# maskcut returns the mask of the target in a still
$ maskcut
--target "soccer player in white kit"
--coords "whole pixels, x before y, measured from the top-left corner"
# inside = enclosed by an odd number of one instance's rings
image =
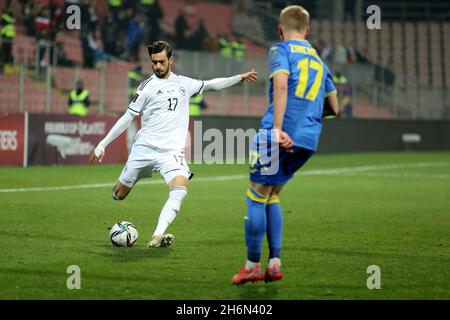
[[[254,70],[238,75],[227,78],[217,78],[207,81],[197,80],[172,73],[171,68],[173,61],[171,45],[163,41],[157,41],[148,46],[148,50],[154,74],[141,83],[126,112],[111,129],[104,139],[98,144],[90,158],[90,164],[101,162],[105,155],[105,148],[116,138],[127,129],[135,117],[141,114],[141,128],[137,134],[126,163],[112,193],[113,200],[124,200],[134,185],[139,179],[151,176],[153,172],[159,171],[169,188],[169,197],[160,214],[157,226],[149,243],[148,247],[165,247],[170,246],[174,238],[172,234],[164,234],[180,210],[182,200],[187,194],[188,181],[191,176],[184,154],[184,150],[189,124],[189,100],[192,95],[201,93],[205,90],[220,90],[234,85],[242,81],[253,83],[257,81],[257,74]]]

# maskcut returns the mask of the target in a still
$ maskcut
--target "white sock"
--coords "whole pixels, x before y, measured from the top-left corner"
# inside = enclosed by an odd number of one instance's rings
[[[281,262],[280,258],[274,257],[276,258],[273,258],[269,259],[269,262],[268,267],[271,268],[273,267],[275,263],[279,263],[280,268],[281,266]]]
[[[256,267],[258,263],[257,262],[253,262],[249,260],[247,260],[246,263],[245,268],[246,266],[247,271],[248,270],[252,269]]]
[[[169,192],[169,197],[164,206],[160,214],[157,227],[153,235],[163,235],[166,230],[173,221],[178,213],[180,209],[182,200],[186,196],[187,192],[187,187],[174,187],[172,191]]]

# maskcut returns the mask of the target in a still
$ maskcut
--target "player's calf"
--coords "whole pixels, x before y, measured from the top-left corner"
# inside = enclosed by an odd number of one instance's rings
[[[118,182],[114,188],[112,192],[112,198],[115,200],[124,200],[130,192],[131,188],[129,188],[123,185],[119,182]]]
[[[165,232],[171,223],[173,222],[180,210],[181,204],[184,198],[187,194],[187,188],[184,186],[174,186],[169,193],[169,197],[164,206],[161,212],[159,217],[157,226],[153,235],[154,236],[162,236]]]

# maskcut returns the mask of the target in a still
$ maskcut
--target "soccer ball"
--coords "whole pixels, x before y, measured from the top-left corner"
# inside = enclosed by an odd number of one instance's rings
[[[138,232],[136,228],[132,223],[126,221],[122,221],[117,223],[111,228],[110,233],[110,240],[114,246],[123,247],[132,247],[135,243],[138,237]]]

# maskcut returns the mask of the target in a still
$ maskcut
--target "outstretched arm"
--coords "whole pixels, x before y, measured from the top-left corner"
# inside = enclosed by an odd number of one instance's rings
[[[338,101],[337,96],[336,94],[331,94],[325,98],[324,107],[322,117],[333,116],[339,116],[340,112],[339,109],[339,105]]]
[[[204,81],[204,90],[219,90],[227,88],[232,86],[242,81],[249,83],[253,83],[257,81],[257,72],[252,69],[252,70],[245,73],[226,78],[217,78],[206,81]]]
[[[89,164],[93,165],[98,162],[102,162],[105,154],[105,148],[114,140],[128,128],[135,117],[135,115],[128,110],[121,118],[119,118],[115,125],[111,129],[104,139],[101,141],[99,143],[93,152],[90,157]]]

